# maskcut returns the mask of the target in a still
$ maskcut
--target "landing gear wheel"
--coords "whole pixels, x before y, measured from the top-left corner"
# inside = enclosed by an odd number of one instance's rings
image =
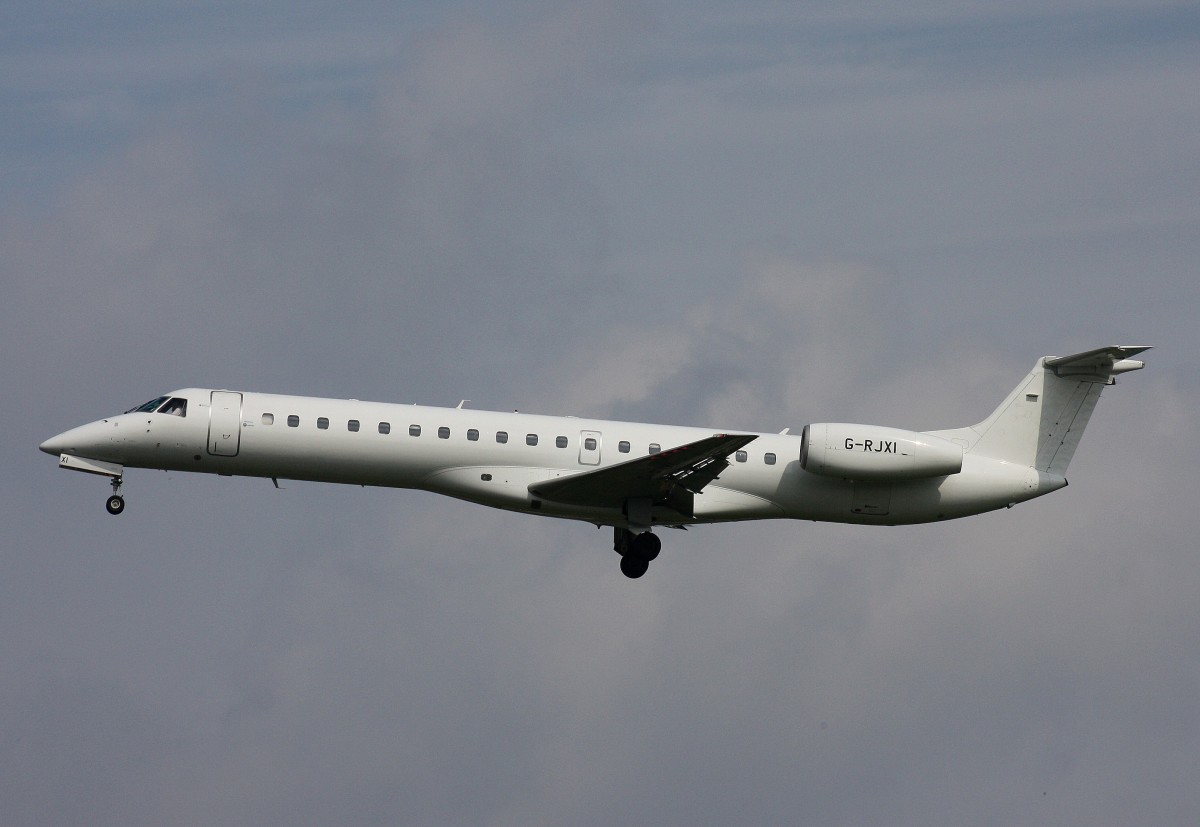
[[[113,515],[119,515],[124,509],[126,504],[122,496],[113,494],[115,495],[110,496],[106,502],[106,508],[108,512]]]
[[[648,569],[649,565],[649,560],[631,555],[627,555],[621,558],[620,567],[621,571],[627,578],[636,579],[644,575]]]
[[[648,530],[636,534],[628,528],[614,527],[614,550],[621,555],[620,567],[623,574],[630,579],[641,578],[648,569],[650,562],[658,557],[661,547],[661,540]]]
[[[661,540],[654,534],[650,532],[644,532],[634,537],[631,543],[631,554],[643,559],[648,563],[656,559],[661,549]]]

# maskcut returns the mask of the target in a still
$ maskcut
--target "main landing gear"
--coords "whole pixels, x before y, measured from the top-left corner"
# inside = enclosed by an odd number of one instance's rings
[[[636,579],[645,574],[650,564],[659,554],[661,547],[661,540],[649,531],[635,533],[625,528],[618,527],[614,528],[614,550],[621,555],[620,569],[627,578]]]
[[[120,476],[115,476],[111,478],[111,483],[113,492],[106,501],[106,509],[110,514],[115,515],[122,513],[125,507],[125,502],[121,493],[121,489],[123,478]]]

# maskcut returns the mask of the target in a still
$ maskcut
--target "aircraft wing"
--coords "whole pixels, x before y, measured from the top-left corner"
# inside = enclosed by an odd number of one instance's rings
[[[604,468],[530,484],[528,490],[537,497],[569,505],[619,508],[630,498],[650,498],[656,502],[665,501],[676,486],[694,494],[699,492],[729,466],[728,456],[755,439],[754,435],[734,435],[718,434],[694,442]]]

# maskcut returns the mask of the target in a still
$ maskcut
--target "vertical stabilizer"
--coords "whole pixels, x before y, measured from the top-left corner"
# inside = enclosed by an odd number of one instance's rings
[[[1142,346],[1114,346],[1063,357],[1043,357],[992,414],[982,422],[972,427],[938,434],[965,442],[968,453],[1028,467],[1059,476],[1064,475],[1104,387],[1115,383],[1114,375],[1143,368],[1145,363],[1127,358],[1148,349]]]

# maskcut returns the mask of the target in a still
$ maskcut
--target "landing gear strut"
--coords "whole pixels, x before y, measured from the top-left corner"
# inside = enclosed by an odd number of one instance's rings
[[[121,489],[123,478],[120,476],[113,476],[111,482],[113,492],[106,502],[106,509],[110,514],[115,515],[121,514],[125,507],[125,502],[121,493]]]
[[[658,557],[661,547],[661,541],[657,536],[648,531],[636,534],[626,528],[616,527],[614,531],[614,549],[621,557],[620,569],[627,578],[636,579],[645,574],[651,561]]]

